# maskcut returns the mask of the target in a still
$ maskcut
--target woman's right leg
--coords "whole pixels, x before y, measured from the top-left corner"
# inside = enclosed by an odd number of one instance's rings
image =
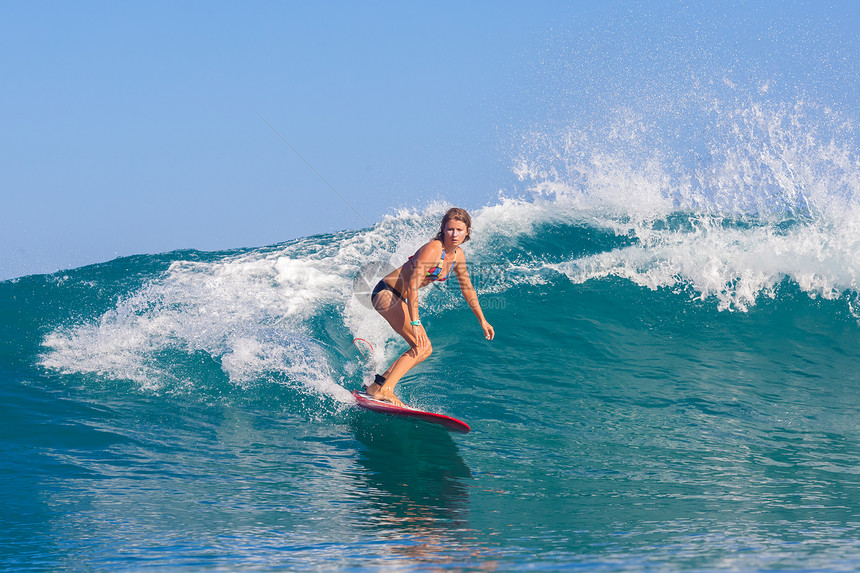
[[[407,308],[404,301],[389,291],[382,291],[377,294],[373,301],[374,308],[382,315],[395,331],[410,345],[410,349],[403,353],[386,371],[383,375],[385,379],[384,384],[381,386],[375,382],[368,387],[367,393],[377,399],[389,401],[396,405],[404,405],[392,392],[398,381],[412,368],[430,355],[433,350],[429,344],[422,350],[417,349],[417,341],[413,335]]]

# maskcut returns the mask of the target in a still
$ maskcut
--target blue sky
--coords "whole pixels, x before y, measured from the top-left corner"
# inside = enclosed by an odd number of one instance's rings
[[[79,266],[126,255],[189,248],[212,250],[267,245],[311,234],[363,227],[398,208],[420,208],[435,199],[474,208],[493,203],[500,190],[514,194],[519,184],[512,169],[523,133],[600,112],[648,92],[663,98],[695,72],[771,79],[787,92],[798,88],[857,117],[860,19],[856,2],[628,2],[596,7],[593,2],[176,2],[48,2],[0,1],[0,247],[0,279]],[[269,122],[360,214],[348,207],[265,123]]]

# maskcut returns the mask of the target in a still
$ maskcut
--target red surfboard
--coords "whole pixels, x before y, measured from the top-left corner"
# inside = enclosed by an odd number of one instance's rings
[[[446,429],[451,431],[463,433],[468,433],[470,429],[469,425],[462,421],[455,418],[440,414],[424,411],[406,406],[402,407],[386,402],[374,399],[363,392],[353,391],[352,394],[355,398],[359,406],[374,411],[403,417],[412,418],[440,425]]]

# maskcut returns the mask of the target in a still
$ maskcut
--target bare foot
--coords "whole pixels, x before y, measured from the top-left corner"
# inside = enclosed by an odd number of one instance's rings
[[[394,395],[392,391],[384,389],[374,382],[366,388],[366,393],[374,399],[388,402],[396,406],[405,407],[406,405]]]

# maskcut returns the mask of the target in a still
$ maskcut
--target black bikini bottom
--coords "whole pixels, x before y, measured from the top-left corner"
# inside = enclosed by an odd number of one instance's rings
[[[395,288],[386,283],[384,280],[380,280],[377,284],[372,292],[371,297],[371,302],[381,291],[387,290],[391,292],[405,303],[407,302],[406,298]]]

